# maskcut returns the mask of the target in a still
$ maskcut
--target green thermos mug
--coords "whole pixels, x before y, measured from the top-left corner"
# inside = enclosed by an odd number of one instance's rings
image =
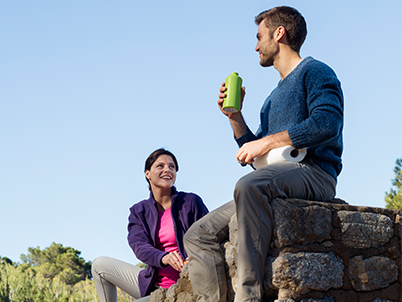
[[[237,72],[232,72],[226,79],[225,86],[227,89],[225,93],[226,93],[226,97],[224,99],[223,105],[222,107],[224,111],[232,113],[237,112],[240,110],[241,89],[242,85],[242,78],[240,77],[239,76]]]

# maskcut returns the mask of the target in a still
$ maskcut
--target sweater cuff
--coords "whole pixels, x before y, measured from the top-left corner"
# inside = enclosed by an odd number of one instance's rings
[[[244,144],[251,141],[256,140],[257,138],[251,131],[247,126],[247,129],[245,133],[240,137],[235,139],[239,147],[239,148]]]
[[[292,142],[292,144],[296,149],[300,149],[308,146],[306,144],[305,134],[303,130],[298,127],[294,127],[288,130],[289,137]]]

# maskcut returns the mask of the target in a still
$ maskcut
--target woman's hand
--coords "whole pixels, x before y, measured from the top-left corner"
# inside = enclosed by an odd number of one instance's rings
[[[164,265],[169,265],[173,267],[176,270],[180,272],[181,272],[182,268],[184,264],[183,260],[180,254],[176,251],[168,253],[164,256],[163,256],[161,260]]]

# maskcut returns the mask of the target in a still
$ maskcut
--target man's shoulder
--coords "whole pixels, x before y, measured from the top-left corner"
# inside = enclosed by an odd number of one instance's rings
[[[301,69],[305,72],[310,72],[329,73],[334,73],[333,69],[327,64],[310,56],[303,59],[300,64],[302,68]]]

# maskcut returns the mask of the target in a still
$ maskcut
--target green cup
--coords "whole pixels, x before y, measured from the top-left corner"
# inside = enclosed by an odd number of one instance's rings
[[[232,72],[226,79],[225,85],[227,89],[225,93],[226,93],[226,97],[224,99],[223,105],[222,107],[224,111],[232,113],[237,112],[240,110],[241,91],[242,83],[242,78],[238,76],[238,72]]]

